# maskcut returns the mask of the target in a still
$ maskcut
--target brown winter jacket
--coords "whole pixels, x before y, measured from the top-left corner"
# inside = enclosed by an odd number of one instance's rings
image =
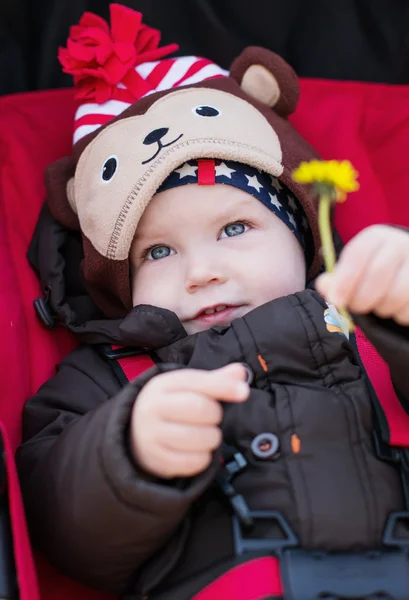
[[[264,304],[225,329],[218,328],[188,337],[173,312],[146,306],[135,307],[124,320],[112,321],[95,318],[81,324],[78,315],[91,310],[74,285],[75,269],[68,273],[60,252],[75,258],[78,240],[67,240],[54,222],[52,235],[35,238],[31,254],[43,279],[53,283],[51,298],[56,313],[88,341],[117,343],[153,352],[157,367],[122,388],[99,343],[83,345],[62,361],[57,372],[26,405],[24,413],[24,442],[16,454],[29,524],[35,544],[65,573],[91,586],[140,598],[152,591],[172,590],[172,585],[234,555],[229,507],[214,480],[221,464],[218,452],[211,467],[196,478],[162,481],[142,472],[131,456],[128,443],[128,428],[132,406],[146,381],[163,370],[187,367],[211,369],[236,361],[246,362],[253,374],[250,399],[242,405],[226,405],[223,427],[225,441],[240,450],[249,464],[233,481],[251,509],[280,510],[305,549],[351,550],[379,547],[388,514],[405,508],[398,469],[377,458],[373,442],[373,429],[383,430],[385,423],[353,345],[342,334],[328,331],[324,318],[325,302],[311,289]],[[405,374],[409,360],[409,335],[406,329],[370,316],[357,321],[388,362],[402,403],[409,399],[409,383]],[[280,443],[275,455],[265,459],[255,454],[251,443],[259,433],[273,433]],[[262,536],[274,534],[269,524],[258,533]],[[40,252],[45,238],[48,252]],[[165,597],[180,600],[177,593]],[[298,447],[291,443],[297,435]],[[49,225],[49,214],[42,219]],[[39,267],[38,256],[44,257]]]

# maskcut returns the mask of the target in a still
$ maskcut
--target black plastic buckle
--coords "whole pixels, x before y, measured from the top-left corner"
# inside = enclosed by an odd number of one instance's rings
[[[286,600],[409,600],[409,538],[401,538],[396,535],[396,530],[399,524],[407,524],[409,529],[409,513],[403,512],[392,513],[389,517],[385,529],[383,540],[384,548],[365,552],[335,552],[331,553],[309,551],[299,548],[299,540],[281,513],[277,511],[249,511],[249,516],[253,522],[266,521],[280,528],[283,537],[277,538],[275,527],[274,538],[259,538],[251,537],[251,531],[244,529],[238,517],[233,517],[233,536],[235,552],[238,556],[247,553],[275,554],[279,559],[283,585]]]
[[[247,462],[245,458],[242,453],[238,451],[234,451],[234,453],[230,460],[228,460],[224,463],[224,467],[228,473],[231,479],[232,478],[244,470],[247,466]]]
[[[49,301],[51,292],[49,287],[44,288],[44,296],[42,297],[36,298],[33,302],[34,309],[38,318],[43,325],[48,329],[53,329],[56,325],[57,320],[56,316],[51,307]]]
[[[286,600],[409,600],[409,560],[407,554],[398,550],[376,551],[364,553],[317,553],[305,551],[301,549],[289,549],[284,552],[280,558],[280,567]]]
[[[399,548],[406,551],[409,556],[409,512],[394,512],[389,515],[384,531],[383,540],[384,546],[392,548]],[[396,533],[399,525],[406,526],[408,533],[407,537],[397,537]],[[409,592],[408,597],[409,599]]]
[[[377,430],[373,430],[373,440],[376,454],[379,459],[387,462],[395,464],[399,464],[401,459],[400,451],[396,448],[391,446],[383,439],[381,433]]]
[[[409,454],[408,449],[402,448],[392,447],[383,439],[380,431],[375,430],[373,434],[374,445],[377,456],[380,460],[396,465],[400,471],[404,497],[406,507],[409,507]]]
[[[249,509],[245,501],[243,496],[236,491],[231,482],[235,476],[246,468],[247,462],[242,453],[224,443],[222,448],[225,461],[223,466],[219,471],[216,477],[217,482],[228,501],[236,517],[244,527],[251,527],[253,523],[251,518]]]
[[[139,349],[132,347],[121,347],[114,350],[111,345],[101,344],[100,349],[104,357],[109,360],[118,360],[126,358],[133,357],[141,355],[146,355],[146,351],[142,351]]]
[[[233,540],[235,552],[238,556],[246,552],[258,552],[273,553],[280,556],[284,549],[297,547],[299,543],[298,539],[283,516],[279,511],[249,511],[248,513],[253,525],[258,521],[268,521],[269,524],[278,526],[284,537],[264,538],[256,538],[251,536],[249,531],[244,532],[241,521],[237,517],[233,516]]]

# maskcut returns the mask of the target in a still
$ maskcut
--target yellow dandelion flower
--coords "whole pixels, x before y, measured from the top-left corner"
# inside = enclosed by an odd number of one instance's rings
[[[346,160],[340,161],[332,160],[328,161],[312,160],[308,162],[302,162],[298,168],[293,172],[292,176],[295,181],[302,184],[316,184],[319,192],[320,187],[326,187],[329,194],[335,199],[339,201],[344,201],[347,193],[355,191],[360,187],[356,179],[358,175],[350,162]]]

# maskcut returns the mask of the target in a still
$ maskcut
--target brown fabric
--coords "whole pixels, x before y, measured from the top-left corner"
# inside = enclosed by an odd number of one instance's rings
[[[118,261],[112,261],[100,255],[87,238],[83,235],[83,243],[84,255],[88,258],[82,262],[82,271],[87,291],[96,304],[109,319],[117,319],[125,316],[132,309],[131,294],[130,267],[128,260]]]
[[[56,375],[27,403],[24,412],[24,443],[16,454],[30,528],[34,541],[61,570],[89,585],[116,592],[131,588],[127,597],[135,600],[156,590],[171,590],[171,585],[232,556],[231,522],[224,499],[213,485],[218,456],[209,470],[192,480],[160,481],[141,473],[129,454],[127,439],[130,411],[142,385],[160,370],[184,367],[211,369],[236,361],[246,362],[254,374],[250,398],[245,404],[224,406],[224,440],[240,449],[249,464],[233,483],[252,509],[281,511],[307,549],[350,550],[379,547],[387,514],[404,508],[400,477],[395,466],[377,459],[373,444],[374,414],[364,376],[353,349],[343,334],[328,332],[324,318],[325,304],[315,291],[307,290],[263,305],[225,329],[218,328],[188,337],[175,315],[164,310],[148,306],[134,308],[120,326],[122,344],[153,349],[163,364],[121,390],[113,371],[95,347],[81,347],[63,361]],[[382,349],[389,355],[392,373],[401,378],[409,363],[409,337],[407,328],[395,328],[382,324]],[[280,455],[274,460],[261,460],[252,453],[251,441],[262,432],[273,432],[280,440]],[[292,438],[295,434],[300,442],[299,452],[294,453]],[[370,336],[373,322],[364,319],[363,325]],[[259,535],[268,535],[268,525]],[[399,357],[393,352],[399,346]],[[176,591],[172,598],[180,600]]]
[[[294,183],[291,178],[291,172],[301,161],[316,158],[317,154],[282,115],[287,115],[295,109],[299,92],[298,81],[292,69],[277,55],[261,48],[252,47],[247,49],[234,61],[232,77],[212,80],[150,95],[142,99],[100,129],[79,141],[74,147],[72,159],[76,165],[75,181],[73,186],[76,208],[84,237],[84,273],[89,291],[101,310],[108,316],[124,316],[120,309],[131,306],[130,292],[126,264],[135,229],[143,211],[156,190],[172,170],[190,158],[214,157],[244,162],[280,178],[295,194],[303,206],[310,225],[313,256],[308,257],[308,279],[313,279],[321,269],[320,243],[317,224],[316,207],[309,197],[307,189]],[[245,93],[238,83],[252,64],[260,64],[271,73],[280,88],[279,99],[274,109]],[[72,226],[72,211],[67,198],[61,195],[61,182],[69,180],[64,162],[49,168],[52,178],[48,187],[50,208],[57,219],[61,210],[61,223]],[[161,150],[155,160],[144,165],[144,160],[150,158],[153,148],[140,143],[150,131],[165,126],[170,129],[165,142],[171,142],[182,134],[181,140]],[[191,102],[204,103],[208,97],[222,104],[223,110],[220,119],[191,120]],[[100,174],[104,159],[116,153],[121,157],[118,172],[108,186],[100,182]],[[173,105],[182,111],[185,102],[187,112],[176,115]],[[112,280],[117,284],[117,299],[112,294]],[[119,274],[112,276],[116,268]]]
[[[253,65],[261,65],[274,75],[280,91],[279,100],[273,105],[276,112],[283,117],[287,117],[295,111],[299,98],[299,84],[298,77],[288,63],[279,56],[263,48],[255,47],[247,47],[232,64],[230,68],[230,75],[240,84],[247,70]]]
[[[48,204],[53,215],[61,224],[68,228],[76,230],[80,229],[78,218],[68,201],[67,194],[67,182],[74,176],[76,161],[71,157],[64,157],[48,166],[45,172],[45,182]]]

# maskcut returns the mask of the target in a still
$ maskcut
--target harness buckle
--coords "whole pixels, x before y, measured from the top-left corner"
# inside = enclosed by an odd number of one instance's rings
[[[394,464],[399,464],[401,459],[400,450],[390,445],[382,438],[381,434],[376,428],[373,432],[373,440],[375,451],[377,456],[380,460]]]
[[[389,515],[385,528],[383,538],[383,543],[385,547],[399,548],[409,553],[409,512],[394,512]],[[403,528],[406,528],[406,537],[399,536],[399,530]]]
[[[257,552],[277,554],[281,557],[283,550],[300,545],[298,539],[285,519],[279,511],[267,511],[249,511],[249,516],[251,520],[253,529],[256,527],[258,522],[268,522],[267,528],[264,526],[264,533],[268,527],[274,537],[264,538],[252,537],[249,528],[243,529],[242,524],[236,516],[233,516],[233,538],[234,548],[236,556],[240,556],[246,552]]]
[[[246,468],[247,462],[242,453],[235,449],[224,444],[223,446],[224,464],[216,476],[217,483],[228,500],[235,516],[243,526],[247,528],[252,526],[253,522],[250,516],[250,512],[244,497],[236,491],[231,482],[234,477]]]
[[[409,537],[400,537],[398,529],[406,525],[409,532],[409,512],[393,512],[389,517],[384,531],[383,544],[379,549],[357,552],[327,552],[305,550],[299,547],[299,541],[286,520],[279,511],[248,511],[254,526],[251,530],[244,528],[237,517],[233,516],[233,539],[236,557],[245,554],[273,554],[279,559],[282,582],[286,600],[407,600],[409,587]],[[263,522],[263,535],[270,533],[270,538],[251,537],[259,523]]]

